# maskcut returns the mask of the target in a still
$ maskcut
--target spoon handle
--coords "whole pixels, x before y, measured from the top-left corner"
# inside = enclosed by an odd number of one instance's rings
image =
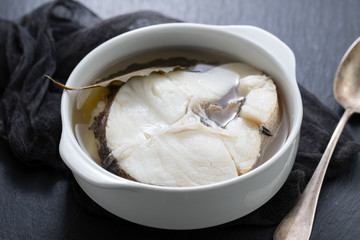
[[[313,175],[299,199],[297,203],[294,207],[285,217],[276,229],[273,236],[274,240],[306,240],[310,238],[317,204],[320,191],[322,184],[329,162],[339,138],[349,118],[354,112],[352,109],[346,109],[337,126],[320,161]]]

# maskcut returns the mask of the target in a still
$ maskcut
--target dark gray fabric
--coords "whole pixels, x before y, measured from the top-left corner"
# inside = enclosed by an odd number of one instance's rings
[[[138,12],[117,17],[103,21],[90,11],[79,3],[71,1],[59,1],[44,5],[38,9],[25,16],[17,22],[0,21],[0,136],[8,142],[13,152],[19,160],[25,164],[33,166],[44,165],[49,166],[48,171],[59,170],[65,174],[69,172],[59,156],[58,147],[61,132],[60,101],[62,90],[51,84],[43,75],[47,74],[64,83],[74,67],[89,51],[110,38],[133,29],[155,24],[178,21],[153,12]],[[254,212],[225,226],[239,224],[267,225],[278,223],[294,204],[307,183],[324,151],[338,120],[332,115],[330,111],[305,89],[301,88],[304,106],[304,118],[301,130],[301,137],[296,162],[287,181],[281,189],[269,202]],[[326,178],[336,177],[350,162],[360,149],[359,145],[354,141],[349,133],[345,131],[340,139],[327,173]],[[112,216],[87,197],[71,177],[74,194],[80,205],[102,218]]]

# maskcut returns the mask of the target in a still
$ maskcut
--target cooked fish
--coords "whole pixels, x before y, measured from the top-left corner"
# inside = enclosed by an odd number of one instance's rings
[[[106,104],[104,112],[95,118],[92,128],[100,144],[100,154],[103,159],[104,167],[117,174],[144,183],[165,186],[191,186],[204,185],[222,181],[236,177],[252,169],[259,158],[262,147],[268,137],[259,129],[267,129],[271,134],[275,132],[280,119],[278,98],[275,83],[260,71],[244,63],[231,63],[216,67],[206,73],[179,70],[163,74],[153,73],[148,76],[134,77],[115,92]],[[218,118],[232,113],[230,121],[223,126],[219,122]]]

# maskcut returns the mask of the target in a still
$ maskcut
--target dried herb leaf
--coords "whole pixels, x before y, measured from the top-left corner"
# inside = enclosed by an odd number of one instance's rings
[[[49,76],[47,75],[44,76],[51,80],[54,84],[66,90],[82,90],[100,87],[107,87],[111,85],[115,85],[116,84],[121,85],[126,82],[133,77],[140,76],[148,76],[152,73],[161,73],[165,74],[176,70],[181,70],[185,69],[185,67],[179,66],[172,66],[168,67],[152,67],[143,69],[129,73],[119,76],[117,76],[108,80],[99,82],[91,85],[80,87],[69,87],[63,84],[58,82]]]

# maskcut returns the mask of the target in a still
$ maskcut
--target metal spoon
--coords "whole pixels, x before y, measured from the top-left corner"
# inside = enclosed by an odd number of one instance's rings
[[[340,105],[346,109],[338,124],[319,163],[312,177],[294,208],[286,215],[275,231],[273,237],[274,240],[309,239],[311,234],[315,213],[317,203],[324,176],[328,166],[331,157],[342,131],[350,116],[354,113],[360,113],[360,36],[349,48],[341,61],[335,77],[333,91],[335,98]]]

